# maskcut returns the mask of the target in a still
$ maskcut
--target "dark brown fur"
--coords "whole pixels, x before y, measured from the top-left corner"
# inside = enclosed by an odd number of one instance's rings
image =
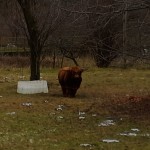
[[[65,67],[60,70],[58,74],[58,79],[62,89],[63,95],[63,96],[68,97],[75,97],[78,87],[79,88],[82,81],[82,79],[81,75],[83,71],[84,70],[79,67],[75,66],[76,67]]]

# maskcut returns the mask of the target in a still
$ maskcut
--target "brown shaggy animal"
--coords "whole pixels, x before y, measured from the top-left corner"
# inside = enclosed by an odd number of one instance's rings
[[[63,96],[68,97],[75,97],[78,87],[79,88],[82,81],[82,79],[81,75],[83,71],[84,70],[79,67],[75,66],[76,67],[67,67],[61,68],[58,74],[58,79],[62,89],[63,95]]]

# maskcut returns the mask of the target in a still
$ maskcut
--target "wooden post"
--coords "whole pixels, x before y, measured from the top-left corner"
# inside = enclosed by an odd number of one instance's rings
[[[127,0],[125,0],[125,5],[124,3],[125,6],[123,14],[123,67],[126,68],[127,66]]]

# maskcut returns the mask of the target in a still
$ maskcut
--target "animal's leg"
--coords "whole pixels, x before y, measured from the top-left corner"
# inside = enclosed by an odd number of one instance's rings
[[[70,89],[69,96],[70,97],[75,97],[76,93],[77,90],[75,89]]]
[[[62,87],[63,96],[67,97],[65,96],[67,96],[67,91],[65,87]]]
[[[70,94],[70,88],[68,86],[66,89],[66,96],[68,97]]]

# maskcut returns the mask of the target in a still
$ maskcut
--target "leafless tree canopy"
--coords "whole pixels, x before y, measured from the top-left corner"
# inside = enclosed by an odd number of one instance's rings
[[[41,54],[46,50],[51,50],[50,46],[61,52],[63,57],[71,58],[77,64],[76,57],[81,54],[86,52],[92,55],[98,67],[108,67],[111,63],[113,61],[119,58],[122,58],[125,65],[131,60],[130,62],[135,62],[140,59],[149,60],[150,54],[150,44],[149,40],[150,30],[149,26],[150,22],[149,12],[150,4],[149,0],[69,0],[29,0],[1,0],[1,7],[0,14],[3,21],[5,20],[7,27],[7,33],[10,33],[13,37],[26,36],[31,52],[31,61],[36,55],[39,65],[41,60]]]

